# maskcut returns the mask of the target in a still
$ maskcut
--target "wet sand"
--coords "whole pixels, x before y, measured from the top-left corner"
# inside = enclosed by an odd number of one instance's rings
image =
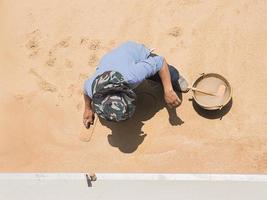
[[[78,1],[60,0],[1,0],[0,5],[0,160],[0,172],[178,172],[233,173],[267,173],[267,109],[266,105],[267,65],[267,2],[262,0],[218,0],[210,1],[188,0],[173,1],[139,0],[130,1],[108,0],[91,1],[85,0]],[[98,61],[106,52],[127,40],[133,40],[154,48],[157,54],[164,55],[167,61],[174,66],[192,83],[200,73],[214,72],[223,75],[231,84],[234,90],[232,108],[221,118],[204,116],[192,106],[192,93],[183,94],[183,103],[176,111],[165,109],[160,87],[149,82],[141,86],[139,94],[147,93],[141,96],[138,103],[139,107],[136,114],[131,120],[118,124],[99,121],[96,126],[90,142],[80,142],[79,137],[84,130],[82,123],[83,104],[82,89],[84,80],[92,74]]]

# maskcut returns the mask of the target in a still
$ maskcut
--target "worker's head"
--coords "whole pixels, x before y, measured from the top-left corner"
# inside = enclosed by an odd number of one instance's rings
[[[123,121],[129,119],[134,113],[136,105],[136,95],[126,82],[123,77],[119,72],[112,71],[108,71],[96,77],[92,85],[92,91],[93,95],[92,99],[93,103],[93,109],[96,114],[100,117],[105,119],[109,121]]]

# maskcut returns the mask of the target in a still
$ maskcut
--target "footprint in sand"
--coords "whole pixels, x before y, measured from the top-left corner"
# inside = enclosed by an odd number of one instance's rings
[[[71,37],[67,37],[67,38],[61,41],[55,45],[55,49],[60,48],[65,48],[69,47],[70,43],[70,41]]]
[[[95,67],[96,63],[97,65],[98,58],[97,54],[98,50],[102,49],[103,50],[108,50],[110,49],[103,46],[102,45],[101,41],[97,39],[83,38],[82,38],[80,42],[80,45],[90,50],[91,52],[91,54],[89,56],[88,65],[91,67]]]
[[[40,87],[43,91],[56,92],[57,90],[56,86],[44,80],[43,80],[39,82],[39,85]]]
[[[100,49],[100,41],[98,40],[93,40],[91,41],[90,41],[89,45],[89,49],[92,50],[96,50]]]
[[[32,32],[27,34],[26,37],[28,41],[27,42],[25,46],[26,46],[26,47],[30,52],[29,56],[30,58],[34,57],[39,54],[40,48],[40,44],[41,34],[39,29],[37,29],[33,31]]]
[[[182,35],[182,29],[180,27],[176,26],[176,27],[171,28],[168,33],[168,35],[175,37],[178,37]]]
[[[54,51],[50,50],[48,56],[48,60],[46,62],[47,65],[51,67],[53,67],[55,65],[56,61],[56,57],[54,55]]]
[[[91,67],[95,67],[95,66],[97,62],[98,58],[96,55],[97,54],[91,54],[89,57],[88,65]]]
[[[53,84],[48,82],[41,77],[34,69],[30,69],[30,72],[29,73],[35,76],[38,80],[38,84],[41,90],[51,92],[55,92],[57,91],[57,87]]]
[[[67,38],[59,42],[53,46],[53,48],[49,51],[48,56],[48,60],[46,61],[46,65],[49,65],[47,66],[53,67],[56,63],[57,59],[55,53],[56,55],[57,50],[61,48],[65,48],[69,47],[70,43],[70,41],[71,37],[67,37]],[[66,63],[65,63],[69,69],[70,68],[72,67],[72,63],[70,62]]]
[[[80,73],[79,76],[79,80],[83,80],[83,81],[88,78],[88,74],[86,73]]]
[[[96,39],[82,38],[80,42],[81,45],[88,48],[88,49],[93,50],[95,51],[100,49],[101,48],[101,44],[100,40]]]

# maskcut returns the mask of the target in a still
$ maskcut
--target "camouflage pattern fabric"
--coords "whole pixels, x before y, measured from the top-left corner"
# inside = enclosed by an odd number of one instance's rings
[[[109,121],[117,121],[115,122],[126,120],[131,117],[134,113],[136,105],[136,95],[133,90],[129,87],[128,83],[124,80],[123,76],[118,72],[112,71],[108,71],[96,77],[92,85],[92,93],[93,109],[96,114],[100,117],[105,119]]]

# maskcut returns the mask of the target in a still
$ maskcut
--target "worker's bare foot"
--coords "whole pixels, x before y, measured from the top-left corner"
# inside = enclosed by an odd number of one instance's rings
[[[180,91],[185,93],[189,91],[188,85],[189,87],[188,83],[184,77],[180,75],[178,81],[178,88]]]

